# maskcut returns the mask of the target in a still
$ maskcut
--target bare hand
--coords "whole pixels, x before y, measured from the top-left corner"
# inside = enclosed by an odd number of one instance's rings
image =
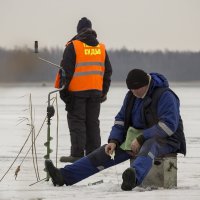
[[[133,153],[134,156],[138,154],[139,151],[141,146],[140,145],[136,139],[132,141],[131,145],[131,149]]]
[[[115,143],[114,143],[108,143],[105,147],[105,153],[110,156],[111,154],[112,156],[114,149],[115,151],[116,145]]]

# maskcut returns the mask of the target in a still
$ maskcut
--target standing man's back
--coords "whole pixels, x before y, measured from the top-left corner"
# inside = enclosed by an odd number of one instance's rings
[[[71,156],[64,156],[60,158],[60,162],[73,162],[82,157],[90,153],[101,145],[101,141],[99,124],[100,104],[101,103],[106,100],[107,93],[109,89],[111,80],[112,69],[110,61],[105,48],[104,44],[98,42],[96,33],[92,28],[92,24],[90,20],[85,17],[78,22],[77,29],[78,34],[67,43],[61,63],[66,75],[66,80],[65,78],[66,85],[65,89],[60,92],[60,96],[66,105],[67,117],[71,140]]]

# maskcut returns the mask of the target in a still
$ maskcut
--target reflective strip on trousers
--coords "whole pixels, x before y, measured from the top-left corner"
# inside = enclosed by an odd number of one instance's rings
[[[152,152],[149,152],[148,155],[153,161],[155,157]]]

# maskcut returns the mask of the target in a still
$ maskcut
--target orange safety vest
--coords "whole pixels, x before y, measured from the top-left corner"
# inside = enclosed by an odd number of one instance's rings
[[[54,83],[54,87],[59,89],[59,88],[63,87],[61,85],[61,83],[60,70],[59,70],[56,75],[56,77]]]
[[[105,70],[105,65],[104,67],[105,59],[105,48],[104,44],[99,44],[96,46],[90,46],[78,40],[74,40],[73,43],[76,55],[76,59],[75,70],[71,81],[68,88],[69,91],[78,91],[93,90],[93,89],[102,91],[103,85],[103,78]],[[61,82],[60,73],[58,72],[56,76],[55,82],[54,84],[55,88],[60,88],[61,86]]]
[[[75,70],[71,81],[68,88],[69,91],[77,91],[94,90],[98,90],[102,91],[103,85],[103,80],[105,69],[105,64],[104,66],[105,60],[105,47],[103,44],[99,44],[96,46],[90,46],[78,40],[74,40],[73,43],[76,55],[76,61]]]

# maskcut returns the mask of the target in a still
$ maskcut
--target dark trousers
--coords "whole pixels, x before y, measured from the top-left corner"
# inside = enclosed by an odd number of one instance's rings
[[[73,99],[73,106],[72,110],[68,111],[67,117],[71,140],[71,155],[77,157],[81,157],[88,154],[98,148],[101,144],[100,131],[99,124],[100,104],[100,98],[98,97],[79,97],[75,96]]]

